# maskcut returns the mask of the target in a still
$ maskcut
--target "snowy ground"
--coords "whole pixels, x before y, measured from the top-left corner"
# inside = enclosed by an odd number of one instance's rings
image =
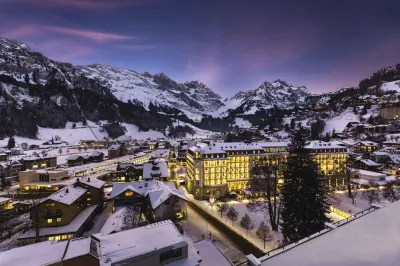
[[[326,124],[324,130],[322,134],[330,133],[334,130],[337,132],[342,132],[346,126],[349,122],[359,122],[359,118],[358,115],[354,114],[352,108],[348,108],[337,116],[334,117],[330,119],[326,120]]]
[[[248,120],[241,118],[235,118],[235,122],[234,122],[233,126],[238,126],[240,128],[248,128],[252,127],[252,125]]]

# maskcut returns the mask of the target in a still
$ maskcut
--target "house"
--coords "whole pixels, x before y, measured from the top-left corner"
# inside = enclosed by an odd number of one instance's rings
[[[99,162],[103,161],[104,157],[104,153],[103,152],[95,151],[90,155],[91,157],[93,162]]]
[[[116,171],[113,176],[116,177],[118,181],[128,182],[131,181],[136,181],[143,180],[143,165],[139,165],[130,163],[121,163],[119,162],[117,166]]]
[[[388,154],[383,160],[382,164],[384,165],[385,170],[389,171],[391,175],[399,175],[400,173],[400,154]]]
[[[140,266],[144,265],[159,266],[165,265],[194,266],[199,266],[202,260],[192,242],[189,238],[181,234],[171,221],[167,220],[145,226],[123,231],[112,234],[104,235],[100,233],[91,236],[91,240],[92,254],[100,260],[101,265],[125,265]]]
[[[120,207],[107,219],[100,231],[100,234],[105,235],[111,234],[125,230],[124,229],[125,224],[124,220],[124,216],[128,214],[125,213],[129,210],[128,209],[127,207]],[[138,227],[137,223],[139,220],[140,212],[139,214],[139,210],[134,217],[131,218],[134,219],[135,226],[133,227]]]
[[[326,224],[326,228],[295,243],[289,244],[269,252],[262,257],[258,258],[252,255],[248,255],[248,265],[253,266],[281,266],[294,265],[298,266],[335,265],[368,265],[391,266],[398,265],[400,257],[398,252],[399,248],[400,230],[397,229],[400,222],[400,200],[381,208],[371,208],[358,215],[334,224]],[[376,245],[376,243],[384,243],[384,245]]]
[[[9,210],[13,208],[12,202],[12,198],[0,197],[0,212],[3,211]]]
[[[108,157],[109,159],[116,158],[126,155],[125,148],[123,144],[113,144],[115,145],[111,145],[108,150]]]
[[[89,190],[78,185],[74,184],[65,187],[47,197],[31,209],[32,228],[21,235],[18,239],[21,245],[31,244],[35,242],[37,237],[35,228],[39,228],[39,238],[41,241],[50,240],[65,240],[80,236],[83,231],[85,226],[91,221],[95,214],[98,204],[91,205],[91,200],[92,195]]]
[[[4,177],[11,182],[11,180],[16,180],[18,176],[18,173],[21,171],[22,165],[20,162],[16,161],[7,161],[5,162],[1,162],[0,165],[0,178],[4,178]]]
[[[53,168],[57,166],[57,157],[55,156],[50,156],[44,155],[46,156],[35,155],[37,156],[31,155],[33,156],[27,156],[21,159],[20,161],[22,164],[22,170],[40,169],[45,168]]]
[[[396,107],[394,106],[392,107],[385,107],[380,109],[380,116],[385,120],[399,120],[400,112],[400,107]]]
[[[62,185],[62,181],[69,180],[71,176],[69,175],[67,170],[50,170],[40,169],[38,170],[33,170],[23,171],[19,172],[19,181],[20,189],[24,191],[36,190],[47,191],[56,191],[67,184]]]
[[[354,162],[354,167],[360,169],[371,171],[376,171],[381,170],[382,164],[376,162],[369,159],[359,159]]]
[[[140,182],[133,182],[113,184],[112,192],[110,198],[113,199],[113,210],[120,206],[137,206],[150,222],[178,218],[186,215],[186,207],[187,199],[184,193],[181,189],[176,189],[174,184],[170,182],[150,181],[142,181]]]
[[[158,162],[154,160],[153,162],[149,163],[145,163],[143,166],[143,179],[148,181],[150,180],[154,180],[167,181],[167,180],[169,176],[168,169],[168,164],[164,161],[160,161]]]
[[[101,205],[104,201],[104,188],[105,182],[101,180],[96,178],[84,177],[78,177],[77,176],[75,185],[82,188],[87,189],[86,196],[87,205]]]
[[[91,238],[78,238],[65,241],[46,241],[26,246],[14,248],[0,253],[0,265],[6,265],[21,266],[30,265],[34,266],[38,265],[61,266],[73,266],[77,265],[94,266],[99,266],[99,260],[91,254],[90,249]]]
[[[8,155],[5,153],[0,153],[0,162],[3,161],[7,161],[8,159]]]
[[[360,141],[356,143],[355,142],[354,149],[355,147],[355,152],[360,153],[371,153],[378,149],[378,143],[370,141]]]
[[[72,155],[66,158],[67,162],[67,163],[69,167],[71,167],[81,165],[84,163],[84,158],[80,155]]]
[[[150,150],[154,150],[157,146],[157,141],[150,141],[148,142],[147,143],[147,149]]]

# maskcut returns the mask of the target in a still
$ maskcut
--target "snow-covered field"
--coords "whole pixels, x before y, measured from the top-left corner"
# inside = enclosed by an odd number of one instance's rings
[[[235,118],[235,121],[234,126],[238,126],[240,128],[248,128],[252,127],[252,125],[248,120],[241,118]]]
[[[396,80],[398,81],[387,82],[383,84],[382,85],[380,88],[381,89],[384,91],[395,91],[400,92],[400,81]]]
[[[360,121],[358,115],[354,114],[352,108],[348,108],[337,116],[334,117],[330,119],[326,120],[325,128],[324,129],[323,134],[330,133],[334,130],[337,132],[342,132],[346,126],[349,122],[358,122]]]

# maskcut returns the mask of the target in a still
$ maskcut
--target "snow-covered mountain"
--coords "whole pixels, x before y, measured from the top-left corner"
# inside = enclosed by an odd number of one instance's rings
[[[142,73],[132,70],[126,70],[100,64],[80,66],[54,61],[39,53],[32,50],[23,43],[0,37],[0,138],[9,135],[32,137],[37,136],[38,128],[65,128],[67,123],[91,121],[106,130],[110,136],[121,136],[127,127],[119,125],[135,124],[141,131],[153,130],[167,134],[179,131],[190,131],[190,125],[201,130],[224,131],[235,125],[242,127],[258,126],[262,127],[273,124],[269,119],[277,119],[265,110],[272,109],[279,109],[292,112],[291,108],[324,105],[334,107],[345,102],[349,105],[356,103],[360,95],[389,93],[400,90],[400,64],[393,68],[386,68],[361,81],[359,87],[345,88],[336,92],[312,96],[305,86],[293,86],[281,80],[263,83],[257,88],[239,92],[235,96],[222,100],[218,94],[199,81],[176,82],[163,73],[156,74]],[[104,121],[109,121],[109,125],[104,127]],[[181,126],[176,125],[176,121],[181,121]]]
[[[273,82],[265,82],[257,88],[253,90],[241,91],[231,98],[224,100],[225,108],[229,108],[231,112],[240,108],[242,110],[239,113],[246,115],[252,114],[261,109],[270,109],[275,107],[283,109],[291,108],[297,106],[306,104],[307,97],[311,95],[307,88],[303,86],[298,87],[290,85],[284,81],[280,80],[277,80]]]

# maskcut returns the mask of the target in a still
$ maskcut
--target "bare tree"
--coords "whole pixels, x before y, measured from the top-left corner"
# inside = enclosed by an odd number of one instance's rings
[[[397,177],[395,180],[389,181],[385,184],[385,187],[382,193],[382,197],[387,200],[391,202],[393,202],[399,200],[400,200],[400,179]]]
[[[137,227],[137,225],[138,213],[136,208],[132,206],[128,206],[124,208],[123,215],[123,225],[121,229],[124,230],[132,229],[133,228]]]
[[[272,241],[273,239],[273,238],[270,232],[270,228],[263,222],[261,222],[258,229],[257,228],[256,234],[259,239],[263,241],[264,247],[265,250],[265,243],[268,241]]]
[[[32,226],[35,230],[35,242],[40,242],[40,218],[42,210],[40,203],[41,203],[40,194],[41,193],[36,193],[34,197],[31,200],[31,208],[30,213],[31,211]]]
[[[240,222],[240,226],[246,230],[246,236],[248,235],[248,231],[254,229],[254,225],[251,220],[250,216],[246,213],[242,218]]]
[[[220,213],[222,219],[222,217],[223,213],[227,211],[229,209],[229,205],[228,204],[223,202],[220,202],[215,205],[218,212]]]
[[[380,196],[379,188],[378,187],[374,182],[370,181],[369,184],[369,189],[363,192],[361,196],[362,196],[362,198],[367,200],[368,201],[370,205],[375,202],[380,202],[381,199]]]
[[[232,206],[228,209],[227,213],[227,217],[232,221],[232,225],[234,225],[234,223],[238,218],[238,213],[234,207]]]
[[[279,179],[279,175],[282,169],[282,165],[279,158],[276,156],[271,156],[266,160],[261,162],[258,166],[254,167],[252,174],[252,178],[250,182],[250,187],[252,191],[265,193],[266,197],[266,201],[254,201],[250,202],[247,206],[248,210],[252,212],[263,212],[264,214],[269,216],[269,219],[272,230],[278,231],[278,227],[279,223],[281,205],[279,201],[280,191]]]

